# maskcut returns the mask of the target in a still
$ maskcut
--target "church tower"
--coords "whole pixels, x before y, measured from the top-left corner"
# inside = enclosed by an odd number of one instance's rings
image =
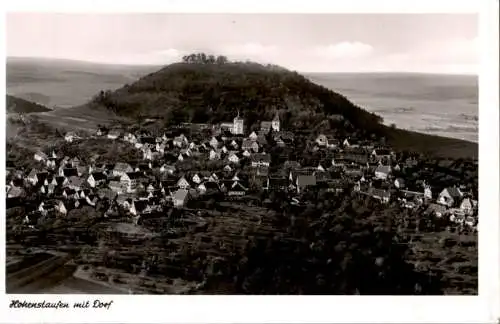
[[[278,112],[276,112],[275,116],[272,121],[272,127],[273,131],[278,132],[280,131],[280,121]]]
[[[244,134],[244,121],[240,116],[238,110],[238,115],[234,118],[233,123],[233,129],[232,133],[236,135],[240,135]]]

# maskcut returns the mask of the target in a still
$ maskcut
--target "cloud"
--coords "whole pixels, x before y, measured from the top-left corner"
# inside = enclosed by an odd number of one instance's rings
[[[352,59],[365,58],[371,55],[374,49],[371,45],[365,43],[359,42],[352,42],[347,41],[338,43],[325,46],[320,46],[314,49],[313,52],[315,55],[327,58],[340,59]]]

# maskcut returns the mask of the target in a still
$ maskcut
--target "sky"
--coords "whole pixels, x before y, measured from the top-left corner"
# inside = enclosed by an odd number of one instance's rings
[[[478,14],[206,14],[142,13],[98,14],[8,13],[6,18],[7,28],[6,46],[7,56],[58,58],[80,60],[104,63],[165,65],[179,60],[183,55],[198,51],[219,55],[223,54],[234,60],[247,60],[276,64],[301,72],[407,72],[469,74],[477,74],[479,69],[478,36]]]

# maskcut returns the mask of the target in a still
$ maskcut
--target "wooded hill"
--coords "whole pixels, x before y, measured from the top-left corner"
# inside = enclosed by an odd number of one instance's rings
[[[385,138],[386,142],[398,150],[408,150],[428,154],[453,157],[477,157],[477,144],[460,140],[411,132],[384,125],[381,117],[369,112],[354,104],[342,95],[310,81],[304,76],[275,65],[263,65],[251,62],[231,62],[224,58],[207,56],[203,54],[192,54],[183,58],[183,62],[169,65],[115,91],[102,91],[89,103],[94,109],[104,108],[122,116],[130,117],[139,121],[149,118],[156,118],[168,124],[177,124],[182,122],[213,123],[232,120],[238,113],[245,118],[245,127],[256,128],[261,120],[271,120],[278,111],[282,124],[286,129],[313,129],[316,133],[341,128],[349,135],[359,138]],[[339,125],[338,116],[342,116],[343,120]]]
[[[39,104],[6,94],[6,113],[27,113],[44,112],[51,111],[51,109]]]

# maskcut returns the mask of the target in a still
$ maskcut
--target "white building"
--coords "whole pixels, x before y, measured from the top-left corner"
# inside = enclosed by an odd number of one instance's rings
[[[238,115],[234,118],[233,123],[233,128],[232,133],[236,135],[240,135],[244,134],[244,121],[241,117],[240,119],[239,112]]]
[[[272,127],[273,131],[278,132],[280,131],[280,121],[278,112],[276,112],[276,114],[272,121]]]

